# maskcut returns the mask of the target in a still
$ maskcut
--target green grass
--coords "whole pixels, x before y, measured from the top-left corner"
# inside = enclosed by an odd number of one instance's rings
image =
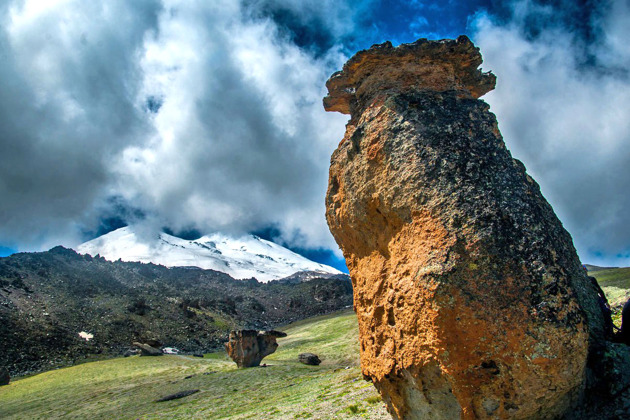
[[[278,351],[263,360],[267,367],[238,369],[225,353],[213,353],[203,359],[180,356],[122,358],[83,364],[18,380],[0,389],[0,419],[54,419],[58,418],[123,419],[289,419],[293,418],[324,419],[366,418],[373,419],[389,419],[384,406],[371,384],[362,380],[358,360],[358,347],[356,317],[350,310],[337,314],[305,320],[282,329],[289,335],[279,340]],[[307,366],[297,362],[297,354],[308,351],[318,354],[322,361],[321,366]],[[188,389],[200,389],[199,393],[177,400],[159,403],[153,401],[163,396]]]
[[[0,389],[0,418],[5,419],[226,419],[343,419],[351,418],[390,419],[372,384],[361,380],[358,355],[358,333],[356,317],[351,310],[336,314],[304,320],[282,328],[289,336],[279,339],[279,350],[263,360],[267,367],[238,369],[225,353],[209,353],[204,359],[179,356],[121,358],[87,363],[19,379]],[[589,274],[595,276],[613,305],[618,305],[630,296],[630,268],[600,270]],[[159,403],[153,402],[163,396],[188,389],[200,389],[199,393],[177,400]],[[317,353],[322,361],[320,366],[307,366],[296,362],[300,352]]]
[[[602,288],[612,307],[622,305],[624,304],[630,296],[630,267],[624,268],[615,268],[598,270],[589,272],[591,276],[595,277]]]

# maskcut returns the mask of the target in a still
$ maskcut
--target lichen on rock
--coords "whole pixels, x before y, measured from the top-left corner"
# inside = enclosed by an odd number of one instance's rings
[[[323,100],[326,110],[351,114],[344,138],[332,156],[325,212],[331,232],[343,251],[353,281],[355,310],[359,318],[362,373],[376,385],[394,419],[511,418],[555,418],[571,410],[583,398],[588,356],[604,338],[604,319],[598,304],[597,292],[584,273],[570,237],[522,163],[513,158],[505,146],[494,115],[479,97],[494,88],[495,75],[480,72],[481,54],[464,35],[456,40],[429,41],[424,39],[394,48],[389,42],[358,53],[328,80],[329,95]]]

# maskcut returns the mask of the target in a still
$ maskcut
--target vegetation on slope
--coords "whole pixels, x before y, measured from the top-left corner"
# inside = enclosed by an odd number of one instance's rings
[[[606,295],[612,310],[613,323],[619,328],[621,325],[621,312],[624,304],[630,297],[630,267],[622,268],[608,268],[592,266],[587,266],[590,275],[596,278],[600,286]]]
[[[0,390],[0,418],[19,419],[91,418],[146,419],[287,419],[291,418],[334,419],[354,418],[389,419],[384,406],[372,385],[362,379],[358,362],[358,345],[356,317],[350,310],[341,313],[299,322],[282,329],[289,335],[280,339],[277,352],[263,360],[267,367],[240,369],[222,353],[209,354],[205,359],[177,356],[120,358],[74,366],[19,380]],[[302,352],[315,352],[322,360],[321,366],[307,366],[297,362],[297,355]],[[198,393],[178,400],[156,403],[157,399],[166,395],[189,389],[200,389]]]
[[[279,339],[279,350],[263,360],[267,367],[238,370],[223,352],[210,354],[203,359],[184,356],[166,356],[155,358],[135,356],[88,363],[16,380],[0,390],[0,418],[17,419],[93,418],[148,419],[228,418],[233,419],[286,419],[291,418],[330,419],[354,418],[389,419],[383,403],[371,384],[362,380],[358,359],[358,332],[355,315],[350,311],[296,322],[281,330],[288,332],[288,337]],[[609,269],[594,273],[608,294],[614,288],[626,290],[630,287],[629,269]],[[320,366],[306,366],[297,362],[297,355],[302,352],[315,352],[323,361]],[[158,403],[154,401],[169,394],[199,388],[198,393],[181,399]]]
[[[58,247],[47,252],[17,254],[0,260],[0,340],[3,350],[0,354],[0,367],[6,367],[12,375],[31,373],[77,362],[97,356],[103,358],[122,355],[134,341],[154,339],[188,352],[202,352],[220,348],[231,328],[267,329],[296,320],[331,312],[352,304],[352,289],[348,276],[318,278],[305,282],[293,279],[262,284],[254,280],[235,280],[226,274],[210,270],[166,267],[152,264],[111,262]],[[94,338],[87,342],[79,336],[80,331],[93,334]]]
[[[589,275],[595,277],[605,293],[610,303],[614,306],[625,303],[630,296],[630,267],[624,268],[603,268],[593,271],[589,271]]]

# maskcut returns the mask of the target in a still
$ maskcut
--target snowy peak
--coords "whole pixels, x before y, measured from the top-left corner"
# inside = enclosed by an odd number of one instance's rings
[[[237,279],[245,279],[253,277],[263,282],[286,277],[302,271],[310,271],[324,274],[338,274],[342,273],[332,267],[314,262],[279,245],[252,235],[235,238],[216,233],[193,240],[187,240],[163,233],[148,235],[137,234],[132,227],[124,227],[82,244],[75,248],[77,252],[94,256],[98,254],[107,259],[113,261],[120,259],[124,261],[150,262],[170,267],[179,266],[192,266],[224,272]]]

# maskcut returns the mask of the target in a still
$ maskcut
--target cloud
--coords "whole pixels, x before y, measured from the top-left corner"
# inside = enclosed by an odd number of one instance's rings
[[[523,161],[571,234],[583,261],[603,264],[630,265],[630,226],[627,222],[630,197],[626,190],[630,182],[630,52],[628,45],[630,12],[628,2],[617,0],[609,3],[600,3],[588,10],[572,8],[562,2],[555,8],[530,1],[515,2],[509,19],[498,20],[486,14],[476,17],[474,38],[484,57],[484,68],[493,70],[498,77],[497,89],[484,97],[498,117],[499,125],[508,146],[515,157]],[[583,20],[571,19],[576,12],[582,14]]]
[[[356,50],[387,39],[410,41],[413,34],[441,30],[435,37],[456,34],[471,12],[494,5],[493,14],[477,14],[472,21],[473,37],[484,55],[484,67],[498,74],[498,88],[487,96],[509,147],[535,177],[570,232],[583,259],[595,263],[630,265],[630,226],[626,221],[630,198],[623,188],[630,183],[630,119],[628,4],[624,1],[592,2],[590,7],[580,7],[567,0],[542,3],[531,0],[497,4],[483,0],[443,6],[380,2],[259,0],[196,2],[176,0],[112,0],[92,3],[76,0],[11,0],[0,3],[0,246],[23,250],[43,249],[58,244],[71,245],[125,223],[142,223],[148,230],[163,226],[175,231],[224,231],[238,233],[276,228],[280,240],[299,248],[336,248],[324,219],[324,199],[330,155],[343,134],[346,116],[322,111],[325,80]]]
[[[335,43],[316,51],[299,47],[286,28],[304,26],[306,16],[315,16],[332,39],[352,29],[352,18],[344,15],[342,6],[331,20],[314,13],[316,2],[233,2],[130,1],[86,2],[72,1],[42,2],[26,1],[0,6],[0,54],[5,58],[0,68],[0,141],[5,152],[0,157],[0,216],[9,222],[0,225],[0,244],[23,249],[40,249],[59,243],[73,245],[85,238],[83,234],[129,221],[178,230],[223,231],[241,233],[273,226],[279,229],[281,239],[295,246],[336,248],[325,223],[323,202],[330,154],[344,133],[345,116],[324,113],[321,103],[327,77],[347,59]],[[268,3],[292,12],[280,21],[260,9]]]
[[[307,246],[332,246],[324,219],[323,198],[326,186],[329,157],[343,131],[344,118],[326,115],[321,106],[325,81],[332,68],[339,66],[345,58],[335,48],[320,58],[315,58],[281,36],[275,23],[269,19],[250,19],[241,11],[232,11],[222,5],[216,9],[206,7],[181,9],[174,13],[164,13],[160,19],[158,36],[147,42],[142,64],[144,69],[146,97],[163,97],[163,104],[153,118],[157,136],[144,147],[128,148],[117,162],[116,169],[120,183],[117,188],[127,200],[151,209],[171,227],[181,229],[194,225],[202,230],[216,229],[235,232],[260,229],[270,224],[277,225],[288,241],[299,231]]]
[[[76,223],[98,198],[109,179],[108,160],[123,147],[137,142],[141,133],[150,129],[133,103],[134,92],[141,80],[135,57],[142,44],[145,31],[155,28],[158,5],[151,1],[132,2],[112,1],[106,5],[73,1],[41,2],[6,2],[0,8],[0,140],[2,152],[0,156],[0,242],[25,247],[51,244],[49,239],[69,240],[76,235]]]

